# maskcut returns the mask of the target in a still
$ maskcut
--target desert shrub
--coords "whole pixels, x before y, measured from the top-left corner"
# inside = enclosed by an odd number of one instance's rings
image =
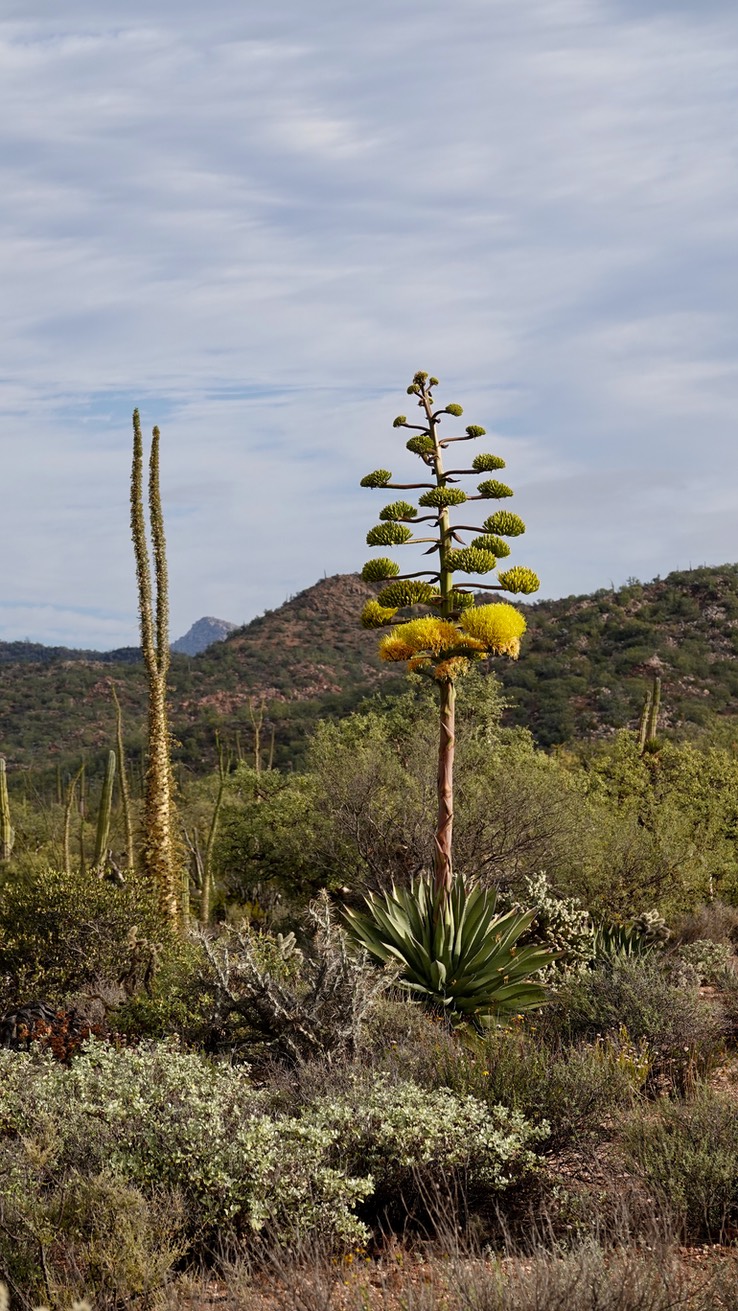
[[[166,934],[151,893],[137,880],[120,887],[78,870],[70,872],[47,868],[32,876],[28,874],[7,880],[0,889],[0,1009],[40,999],[59,1002],[95,982],[120,982],[133,991],[151,971]]]
[[[346,933],[336,922],[325,892],[310,905],[305,919],[313,937],[299,950],[293,935],[258,934],[246,924],[226,926],[217,938],[202,934],[200,939],[205,958],[200,988],[211,996],[210,1043],[237,1053],[266,1054],[293,1064],[316,1056],[329,1061],[355,1053],[365,1018],[379,995],[392,983],[393,971],[378,971],[363,954],[350,947]]]
[[[157,960],[156,968],[146,985],[110,1007],[107,1021],[112,1032],[132,1040],[159,1040],[174,1036],[185,1046],[207,1046],[213,1003],[212,994],[203,989],[203,954],[201,946],[193,940],[169,942]]]
[[[328,1244],[364,1242],[367,1231],[355,1216],[355,1207],[372,1189],[371,1179],[351,1176],[334,1164],[338,1127],[272,1113],[266,1094],[252,1089],[245,1069],[211,1065],[199,1057],[167,1048],[114,1050],[96,1043],[66,1069],[38,1054],[0,1053],[0,1173],[4,1179],[0,1219],[21,1216],[32,1234],[72,1180],[105,1177],[142,1194],[152,1206],[163,1193],[179,1197],[183,1245],[190,1250],[213,1241],[236,1241],[269,1226],[287,1241],[296,1232],[310,1228]],[[11,1269],[14,1256],[5,1255]]]
[[[549,1129],[544,1123],[534,1126],[521,1114],[501,1106],[487,1106],[477,1097],[457,1095],[446,1088],[424,1089],[408,1079],[394,1083],[378,1076],[368,1080],[359,1078],[340,1097],[322,1098],[306,1110],[303,1120],[308,1124],[337,1131],[336,1151],[342,1170],[351,1175],[358,1170],[370,1172],[374,1186],[371,1201],[373,1211],[391,1203],[394,1210],[411,1211],[441,1190],[464,1195],[501,1192],[535,1169],[538,1159],[533,1147],[545,1139]]]
[[[678,960],[694,973],[700,984],[718,987],[722,984],[736,978],[733,968],[735,957],[732,945],[725,942],[717,942],[707,939],[697,939],[680,946],[676,954]]]
[[[414,1077],[433,1087],[444,1087],[461,1096],[472,1095],[492,1107],[500,1103],[519,1112],[534,1123],[546,1122],[549,1128],[544,1148],[557,1150],[570,1142],[594,1139],[608,1131],[612,1117],[624,1107],[631,1105],[645,1082],[649,1070],[645,1053],[619,1037],[590,1044],[581,1044],[554,1052],[525,1027],[496,1032],[472,1049],[457,1041],[436,1041],[430,1046],[424,1063],[415,1065]]]
[[[738,1215],[738,1122],[734,1102],[703,1086],[690,1102],[663,1102],[656,1112],[637,1114],[627,1128],[627,1142],[633,1166],[659,1195],[663,1206],[673,1217],[687,1241],[721,1241],[728,1226],[733,1227]]]
[[[647,1088],[651,1090],[670,1088],[679,1092],[687,1089],[714,1066],[722,1051],[726,1022],[721,1007],[701,998],[696,983],[671,970],[668,963],[656,957],[648,956],[643,958],[623,958],[565,983],[540,1021],[541,1032],[554,1043],[622,1036],[646,1052],[649,1065]]]
[[[131,1298],[156,1293],[167,1281],[182,1252],[182,1207],[177,1196],[164,1190],[149,1196],[105,1170],[88,1177],[72,1171],[61,1174],[58,1179],[38,1181],[43,1185],[29,1192],[27,1173],[21,1169],[5,1190],[0,1209],[0,1267],[14,1286],[27,1294],[53,1298],[54,1305],[68,1306],[86,1293],[94,1294],[96,1308],[116,1308]]]
[[[523,1260],[492,1262],[479,1259],[455,1259],[447,1276],[449,1293],[430,1298],[424,1305],[428,1311],[500,1311],[673,1311],[677,1306],[689,1311],[733,1311],[736,1305],[734,1275],[729,1261],[722,1270],[718,1264],[710,1271],[689,1269],[675,1246],[659,1243],[642,1248],[626,1241],[614,1250],[600,1241],[588,1241],[568,1250],[547,1250],[542,1244]]]
[[[406,1079],[395,1083],[364,1075],[348,1080],[341,1092],[319,1094],[297,1114],[285,1114],[272,1091],[252,1087],[245,1068],[213,1064],[166,1046],[115,1051],[108,1045],[92,1044],[66,1069],[41,1053],[0,1052],[0,1252],[7,1277],[26,1290],[40,1289],[44,1260],[49,1268],[70,1271],[90,1290],[141,1292],[164,1280],[178,1254],[201,1253],[212,1245],[250,1244],[258,1233],[287,1245],[308,1233],[327,1249],[364,1243],[370,1234],[363,1221],[395,1201],[393,1214],[402,1224],[414,1202],[442,1186],[495,1194],[525,1177],[535,1166],[534,1147],[546,1133],[519,1114],[446,1089],[426,1090]]]
[[[674,937],[677,943],[686,944],[707,940],[716,943],[725,943],[738,944],[738,908],[719,900],[715,900],[697,907],[677,921]]]

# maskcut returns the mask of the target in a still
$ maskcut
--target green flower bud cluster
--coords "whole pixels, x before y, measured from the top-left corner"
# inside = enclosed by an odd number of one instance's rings
[[[426,434],[419,434],[407,440],[406,448],[413,453],[421,456],[434,453],[435,449],[435,444],[432,438]]]
[[[510,553],[510,548],[506,542],[498,536],[486,534],[472,539],[471,546],[489,552],[498,558],[502,558],[507,557]]]
[[[540,586],[540,580],[533,570],[517,565],[498,575],[499,581],[505,590],[514,593],[529,594],[538,590]]]
[[[443,486],[438,486],[424,493],[419,499],[419,506],[442,509],[448,506],[460,505],[466,502],[467,498],[466,493],[461,489]]]
[[[481,574],[486,574],[496,567],[496,557],[489,552],[472,547],[465,547],[448,552],[448,565],[452,572],[459,572]]]
[[[379,558],[369,560],[363,567],[361,575],[362,579],[367,582],[382,582],[397,576],[400,572],[399,567],[395,562],[387,558]]]
[[[486,435],[486,429],[479,425],[468,425],[465,430],[468,437],[473,438],[477,438]]]
[[[376,526],[367,534],[366,541],[369,546],[386,546],[403,544],[412,538],[412,530],[398,523],[388,522]]]
[[[478,486],[478,491],[483,498],[488,499],[500,499],[510,497],[513,495],[512,489],[495,479],[492,479],[481,482]]]
[[[390,471],[379,469],[367,475],[361,479],[360,486],[370,488],[377,488],[385,486],[390,480],[392,476]]]
[[[507,511],[498,511],[483,522],[482,527],[485,533],[492,534],[498,534],[503,537],[518,536],[525,532],[525,525],[523,521],[517,514]]]
[[[397,607],[384,607],[374,600],[369,600],[364,607],[361,616],[362,627],[369,629],[374,629],[382,627],[392,622],[397,612]]]
[[[414,519],[417,515],[417,508],[410,503],[402,500],[390,504],[384,507],[380,512],[379,516],[380,520],[398,521],[405,519]]]
[[[454,589],[451,593],[449,598],[453,609],[462,611],[475,605],[474,595],[469,592],[461,592]]]
[[[429,604],[437,594],[437,590],[428,583],[406,580],[396,580],[383,589],[379,594],[378,601],[381,606],[400,608],[416,604]]]
[[[476,456],[472,462],[472,467],[474,471],[479,473],[483,472],[492,471],[504,468],[506,464],[505,460],[498,456],[486,453],[483,453]]]
[[[462,406],[457,404],[451,404],[446,406],[444,412],[455,417],[461,417],[463,410]]]
[[[400,427],[406,424],[407,420],[406,415],[398,415],[393,422],[393,427],[396,428]]]

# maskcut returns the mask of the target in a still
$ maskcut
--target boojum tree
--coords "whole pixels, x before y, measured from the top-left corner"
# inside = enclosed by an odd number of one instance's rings
[[[449,895],[453,881],[452,849],[454,808],[453,791],[456,681],[478,661],[494,655],[517,659],[526,623],[521,613],[505,601],[476,606],[474,593],[482,590],[526,595],[537,591],[540,582],[533,570],[517,564],[499,571],[497,562],[510,556],[508,541],[526,531],[521,517],[505,509],[498,509],[477,525],[451,522],[451,511],[473,501],[504,501],[514,492],[495,477],[483,477],[472,495],[457,485],[462,476],[497,474],[506,464],[497,454],[477,454],[468,468],[445,468],[445,463],[457,443],[471,442],[485,435],[485,428],[470,424],[461,435],[440,435],[443,420],[462,417],[461,405],[436,406],[433,393],[439,380],[419,371],[407,389],[421,410],[421,423],[410,423],[404,414],[395,418],[393,427],[413,431],[405,447],[419,458],[428,472],[429,481],[395,483],[391,472],[379,468],[361,480],[362,487],[420,492],[417,506],[403,499],[389,503],[379,513],[379,522],[366,536],[370,547],[427,546],[425,554],[435,558],[432,568],[402,574],[396,562],[384,555],[366,562],[361,574],[365,581],[385,584],[376,599],[366,602],[361,623],[369,629],[394,625],[398,612],[421,605],[429,613],[396,624],[380,641],[379,654],[384,661],[406,662],[408,669],[434,680],[439,694],[440,726],[437,779],[437,816],[434,857],[434,891],[439,898]],[[492,575],[497,569],[496,582],[469,583],[470,575]]]

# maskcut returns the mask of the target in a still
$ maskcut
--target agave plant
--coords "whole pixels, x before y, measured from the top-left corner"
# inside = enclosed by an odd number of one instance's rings
[[[462,879],[455,875],[449,892],[435,890],[432,880],[421,875],[406,888],[394,888],[380,895],[370,894],[366,897],[367,911],[346,910],[346,920],[355,939],[375,960],[383,964],[400,964],[400,983],[426,1003],[443,1011],[455,1026],[470,1024],[479,1031],[524,1010],[542,1005],[547,995],[543,983],[534,976],[557,958],[555,953],[539,946],[517,946],[535,918],[535,909],[525,912],[515,909],[497,915],[495,892],[478,886],[466,887]]]
[[[599,963],[611,964],[619,960],[637,957],[643,957],[664,946],[670,935],[666,922],[658,912],[654,910],[641,913],[638,917],[626,923],[620,923],[603,919],[595,925],[594,938],[594,955],[591,963],[595,965]]]

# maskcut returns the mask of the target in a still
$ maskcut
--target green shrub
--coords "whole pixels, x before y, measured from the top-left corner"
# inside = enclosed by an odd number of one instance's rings
[[[41,998],[57,1003],[94,982],[122,982],[133,991],[151,969],[167,935],[150,892],[139,881],[120,886],[98,879],[95,874],[46,869],[34,875],[27,874],[6,880],[0,889],[0,1010]]]
[[[303,950],[298,949],[293,933],[286,936],[256,933],[247,924],[228,926],[216,937],[204,934],[200,938],[204,959],[200,989],[212,999],[209,1046],[228,1049],[232,1056],[240,1051],[253,1056],[268,1054],[291,1065],[316,1057],[328,1062],[353,1055],[359,1043],[363,1023],[374,1003],[392,981],[393,971],[380,972],[369,963],[365,954],[352,948],[346,933],[335,921],[327,894],[323,893],[310,904],[305,919],[312,936]]]
[[[675,932],[676,941],[683,944],[689,944],[699,940],[707,940],[717,943],[738,943],[738,908],[716,900],[700,906],[678,920]]]
[[[253,1088],[244,1068],[210,1064],[199,1057],[164,1047],[115,1050],[93,1043],[66,1069],[40,1053],[0,1052],[0,1254],[8,1277],[25,1289],[41,1292],[44,1261],[62,1288],[65,1269],[90,1291],[132,1295],[162,1283],[179,1253],[192,1256],[217,1246],[248,1246],[258,1234],[285,1246],[309,1238],[327,1250],[364,1244],[370,1234],[363,1219],[385,1210],[388,1199],[401,1226],[414,1202],[443,1187],[494,1195],[524,1178],[535,1166],[534,1146],[546,1133],[519,1114],[446,1089],[426,1090],[406,1079],[397,1084],[366,1076],[348,1080],[342,1091],[315,1096],[294,1115],[280,1110],[278,1094]]]
[[[538,1159],[532,1147],[547,1137],[548,1125],[533,1126],[521,1113],[502,1106],[487,1106],[477,1097],[457,1095],[446,1088],[427,1090],[408,1080],[393,1083],[379,1076],[369,1081],[358,1079],[342,1096],[320,1100],[307,1109],[303,1119],[308,1124],[337,1132],[335,1152],[346,1174],[369,1170],[374,1182],[373,1207],[400,1198],[405,1208],[412,1208],[412,1198],[427,1198],[441,1186],[452,1193],[457,1184],[474,1193],[501,1192],[535,1169]]]
[[[139,1190],[106,1171],[87,1177],[72,1170],[32,1192],[18,1188],[23,1176],[16,1177],[15,1187],[4,1189],[0,1235],[0,1263],[17,1287],[47,1298],[52,1294],[54,1305],[68,1305],[88,1292],[95,1295],[95,1307],[116,1307],[132,1298],[155,1293],[166,1283],[181,1254],[182,1207],[177,1195],[163,1191],[147,1197]]]
[[[655,957],[624,958],[566,982],[541,1018],[541,1032],[554,1044],[625,1035],[637,1048],[646,1045],[649,1064],[647,1088],[652,1091],[668,1088],[681,1093],[715,1066],[723,1050],[723,1039],[726,1027],[724,1014],[720,1007],[701,998],[697,985],[670,969],[668,962]]]
[[[74,1172],[89,1178],[105,1171],[152,1199],[163,1189],[181,1196],[189,1244],[204,1242],[216,1235],[224,1243],[272,1225],[287,1237],[297,1229],[311,1228],[328,1242],[361,1242],[367,1234],[354,1215],[354,1205],[371,1191],[370,1179],[345,1175],[332,1163],[337,1130],[271,1113],[266,1094],[252,1089],[245,1069],[211,1065],[199,1057],[167,1048],[115,1050],[95,1043],[67,1069],[40,1057],[0,1051],[0,1171],[16,1181],[10,1190],[16,1206],[29,1205]]]
[[[659,1106],[658,1113],[639,1114],[628,1127],[627,1142],[633,1166],[659,1195],[662,1205],[680,1227],[686,1242],[722,1241],[728,1226],[732,1229],[738,1217],[738,1119],[734,1102],[703,1086],[691,1102],[666,1102]]]
[[[693,971],[700,984],[719,987],[723,984],[737,978],[732,966],[736,958],[731,943],[717,942],[707,939],[698,939],[678,947],[677,959]]]

